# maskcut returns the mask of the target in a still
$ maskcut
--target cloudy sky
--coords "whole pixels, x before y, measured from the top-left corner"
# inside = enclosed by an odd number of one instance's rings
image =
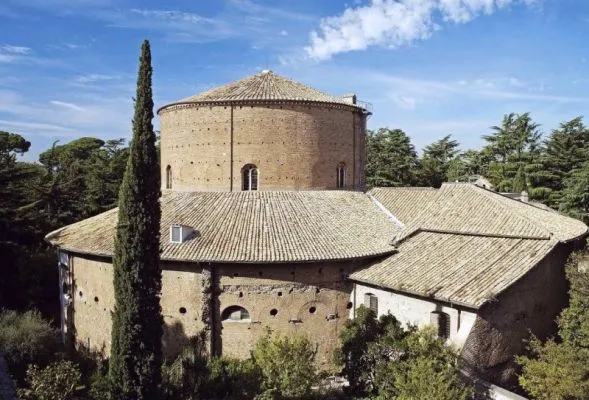
[[[561,122],[586,113],[589,105],[589,44],[589,2],[585,0],[296,0],[159,0],[1,0],[0,13],[0,129],[21,134],[34,143],[26,159],[33,160],[56,140],[63,142],[82,136],[109,138],[129,137],[132,103],[140,42],[147,37],[152,43],[155,101],[158,106],[269,68],[280,74],[336,95],[355,91],[361,100],[372,103],[374,112],[368,127],[404,128],[418,148],[450,133],[466,148],[481,146],[480,136],[500,121],[504,113],[529,111],[547,133]]]

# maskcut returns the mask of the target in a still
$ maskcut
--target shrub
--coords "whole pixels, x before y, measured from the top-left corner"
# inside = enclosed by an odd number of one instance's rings
[[[312,386],[317,380],[314,364],[315,351],[312,344],[305,336],[277,336],[266,335],[258,341],[253,351],[254,362],[259,366],[263,377],[262,389],[266,398],[300,399],[310,395]],[[271,392],[273,397],[268,397]]]
[[[60,350],[60,341],[58,332],[47,321],[43,320],[39,312],[35,311],[30,311],[20,314],[15,311],[4,310],[0,312],[0,353],[3,353],[8,365],[10,371],[16,379],[20,382],[24,380],[26,369],[29,364],[35,364],[43,367],[47,365],[55,358],[55,354]]]
[[[58,361],[42,369],[34,365],[29,366],[27,370],[27,380],[31,389],[19,390],[20,398],[34,400],[71,400],[79,387],[81,379],[81,374],[77,365],[69,361]]]

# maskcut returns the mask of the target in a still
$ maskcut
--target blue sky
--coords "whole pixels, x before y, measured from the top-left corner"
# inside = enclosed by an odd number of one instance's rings
[[[335,95],[355,92],[361,100],[372,103],[374,112],[368,128],[386,127],[405,129],[418,149],[450,133],[467,149],[482,145],[480,136],[499,123],[504,113],[530,111],[546,134],[564,121],[586,113],[589,105],[589,45],[589,2],[582,0],[370,0],[359,1],[313,0],[284,1],[238,0],[2,0],[0,11],[0,130],[20,133],[34,144],[25,159],[34,160],[57,139],[63,143],[81,136],[108,138],[129,137],[139,46],[145,37],[152,41],[155,101],[157,106],[257,72],[266,68]]]

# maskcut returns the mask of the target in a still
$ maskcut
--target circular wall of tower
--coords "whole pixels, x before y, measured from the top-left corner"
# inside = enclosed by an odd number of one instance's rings
[[[161,122],[161,154],[162,188],[185,191],[239,191],[243,189],[244,166],[256,166],[258,173],[258,190],[310,190],[339,189],[359,190],[363,189],[364,151],[364,140],[366,116],[362,109],[351,105],[292,102],[257,103],[253,104],[242,103],[210,104],[187,103],[169,105],[159,111]],[[338,168],[344,167],[343,188],[341,174],[338,183]]]

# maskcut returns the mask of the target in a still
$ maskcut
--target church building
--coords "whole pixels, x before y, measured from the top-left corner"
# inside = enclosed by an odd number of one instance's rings
[[[161,224],[162,311],[166,327],[163,339],[165,354],[174,355],[190,336],[206,331],[211,354],[247,357],[257,339],[268,331],[305,334],[316,344],[318,365],[329,366],[344,323],[362,303],[380,315],[391,313],[404,323],[436,326],[440,335],[460,347],[466,368],[496,383],[507,382],[512,372],[513,355],[522,351],[530,330],[541,338],[554,333],[554,320],[567,301],[564,265],[569,254],[583,243],[588,227],[573,219],[471,184],[445,184],[440,188],[373,188],[366,192],[364,175],[366,122],[371,113],[369,105],[358,101],[355,95],[332,96],[264,70],[258,74],[167,105],[158,110],[161,128],[162,219]],[[112,258],[118,210],[114,209],[47,234],[46,239],[58,249],[62,300],[62,330],[64,338],[108,354],[114,303]]]

